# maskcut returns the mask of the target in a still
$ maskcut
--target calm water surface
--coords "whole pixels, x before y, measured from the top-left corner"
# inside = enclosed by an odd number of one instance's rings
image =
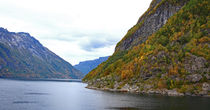
[[[86,84],[78,82],[67,82],[45,81],[30,81],[10,80],[0,79],[0,110],[210,110],[210,98],[192,97],[171,97],[157,96],[137,95],[133,94],[119,93],[100,91],[87,89],[85,88]]]

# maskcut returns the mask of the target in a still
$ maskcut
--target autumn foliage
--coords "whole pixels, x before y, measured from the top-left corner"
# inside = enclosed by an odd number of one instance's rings
[[[210,55],[209,57],[210,49],[209,45],[210,41],[209,35],[210,21],[210,5],[209,0],[189,0],[189,2],[177,13],[169,19],[165,25],[154,34],[149,37],[146,42],[138,45],[127,51],[118,51],[113,54],[107,61],[100,65],[94,70],[89,73],[83,80],[91,80],[112,75],[111,76],[117,81],[130,81],[130,82],[134,79],[143,80],[143,74],[150,75],[160,75],[154,79],[159,78],[155,83],[158,88],[167,88],[172,89],[177,87],[183,83],[188,83],[186,82],[179,82],[175,80],[170,79],[170,77],[175,75],[184,78],[188,73],[183,66],[183,64],[187,57],[192,54],[199,57],[202,57],[208,61],[210,61]],[[127,37],[135,31],[138,26],[137,26],[128,31]],[[180,0],[172,0],[173,3],[178,3]],[[160,76],[163,74],[168,74],[165,76]]]

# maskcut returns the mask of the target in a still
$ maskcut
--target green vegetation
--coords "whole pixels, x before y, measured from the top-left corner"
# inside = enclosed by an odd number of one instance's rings
[[[154,7],[151,7],[141,16],[136,25],[135,25],[130,29],[129,29],[127,33],[120,42],[119,41],[116,47],[120,46],[124,40],[131,38],[136,31],[143,26],[144,22],[147,18],[147,16],[148,16],[154,13],[155,11],[156,13],[157,8],[164,4],[165,3],[169,3],[173,5],[181,5],[179,4],[187,1],[189,0],[162,0],[161,2]],[[151,5],[155,3],[156,1],[157,0],[153,0],[151,4]],[[167,40],[164,36],[163,35],[163,40]],[[139,20],[142,19],[141,21]],[[166,42],[168,41],[164,41]]]
[[[83,76],[82,75],[79,71],[75,69],[68,63],[44,47],[32,37],[28,34],[30,36],[24,37],[23,38],[20,34],[12,33],[6,30],[7,29],[0,28],[0,35],[1,33],[0,40],[0,77],[9,78],[80,78]],[[12,43],[11,39],[13,39]]]
[[[127,51],[117,51],[105,62],[89,73],[83,80],[86,81],[93,81],[99,79],[111,77],[116,81],[121,82],[132,83],[133,81],[138,82],[143,80],[143,83],[149,82],[154,85],[154,88],[163,88],[172,89],[176,88],[181,92],[185,92],[187,91],[192,93],[201,90],[201,86],[196,85],[188,80],[187,76],[191,74],[192,70],[186,68],[186,62],[191,60],[192,58],[196,57],[196,58],[200,57],[204,58],[206,62],[210,62],[210,57],[209,55],[210,51],[209,44],[210,40],[209,36],[210,20],[210,5],[209,0],[189,0],[189,2],[179,11],[169,19],[165,25],[154,34],[149,37],[146,42],[134,47]],[[128,31],[124,38],[119,42],[117,46],[124,40],[133,34],[142,26],[142,21]],[[202,75],[207,74],[200,68],[196,69],[196,73]],[[180,0],[168,0],[173,3],[179,4]],[[158,79],[156,80],[149,77],[154,76]],[[206,68],[209,68],[209,63],[206,63]],[[195,64],[187,63],[190,67]],[[201,84],[199,83],[205,82],[201,80],[196,83]],[[207,80],[203,76],[203,80],[210,82]],[[163,0],[161,4],[167,0]],[[151,9],[148,9],[150,12],[151,14]],[[144,13],[143,17],[147,15]],[[120,89],[121,87],[124,85],[120,85]],[[100,82],[94,82],[97,83],[102,83]]]

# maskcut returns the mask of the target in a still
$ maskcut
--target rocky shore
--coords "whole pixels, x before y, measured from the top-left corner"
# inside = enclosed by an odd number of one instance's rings
[[[97,87],[93,85],[88,84],[88,86],[86,88],[90,89],[99,90],[115,92],[123,92],[139,94],[153,94],[167,96],[196,96],[209,97],[210,99],[210,93],[209,95],[210,89],[210,84],[206,83],[203,83],[202,86],[202,91],[197,92],[193,93],[189,92],[185,92],[183,93],[179,92],[179,90],[175,88],[176,89],[169,90],[165,88],[163,89],[154,89],[150,87],[152,86],[148,85],[144,87],[147,88],[142,90],[137,86],[133,85],[134,86],[131,86],[127,84],[125,84],[122,88],[118,88],[114,87],[115,88],[101,87]]]

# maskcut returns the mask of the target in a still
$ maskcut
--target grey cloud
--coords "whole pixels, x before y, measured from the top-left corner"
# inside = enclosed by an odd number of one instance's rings
[[[85,33],[79,32],[81,33],[77,32],[71,32],[67,33],[62,33],[54,35],[55,36],[42,37],[42,39],[46,39],[44,40],[51,39],[61,41],[73,42],[77,42],[79,44],[80,48],[86,51],[94,51],[94,49],[102,48],[105,47],[109,46],[114,45],[120,40],[115,37],[115,36],[103,33]]]
[[[80,44],[81,48],[87,51],[93,51],[95,49],[106,47],[113,45],[115,45],[117,43],[117,39],[112,39],[115,38],[110,35],[104,34],[95,34],[95,35],[88,37],[90,38],[86,41],[80,41]]]

